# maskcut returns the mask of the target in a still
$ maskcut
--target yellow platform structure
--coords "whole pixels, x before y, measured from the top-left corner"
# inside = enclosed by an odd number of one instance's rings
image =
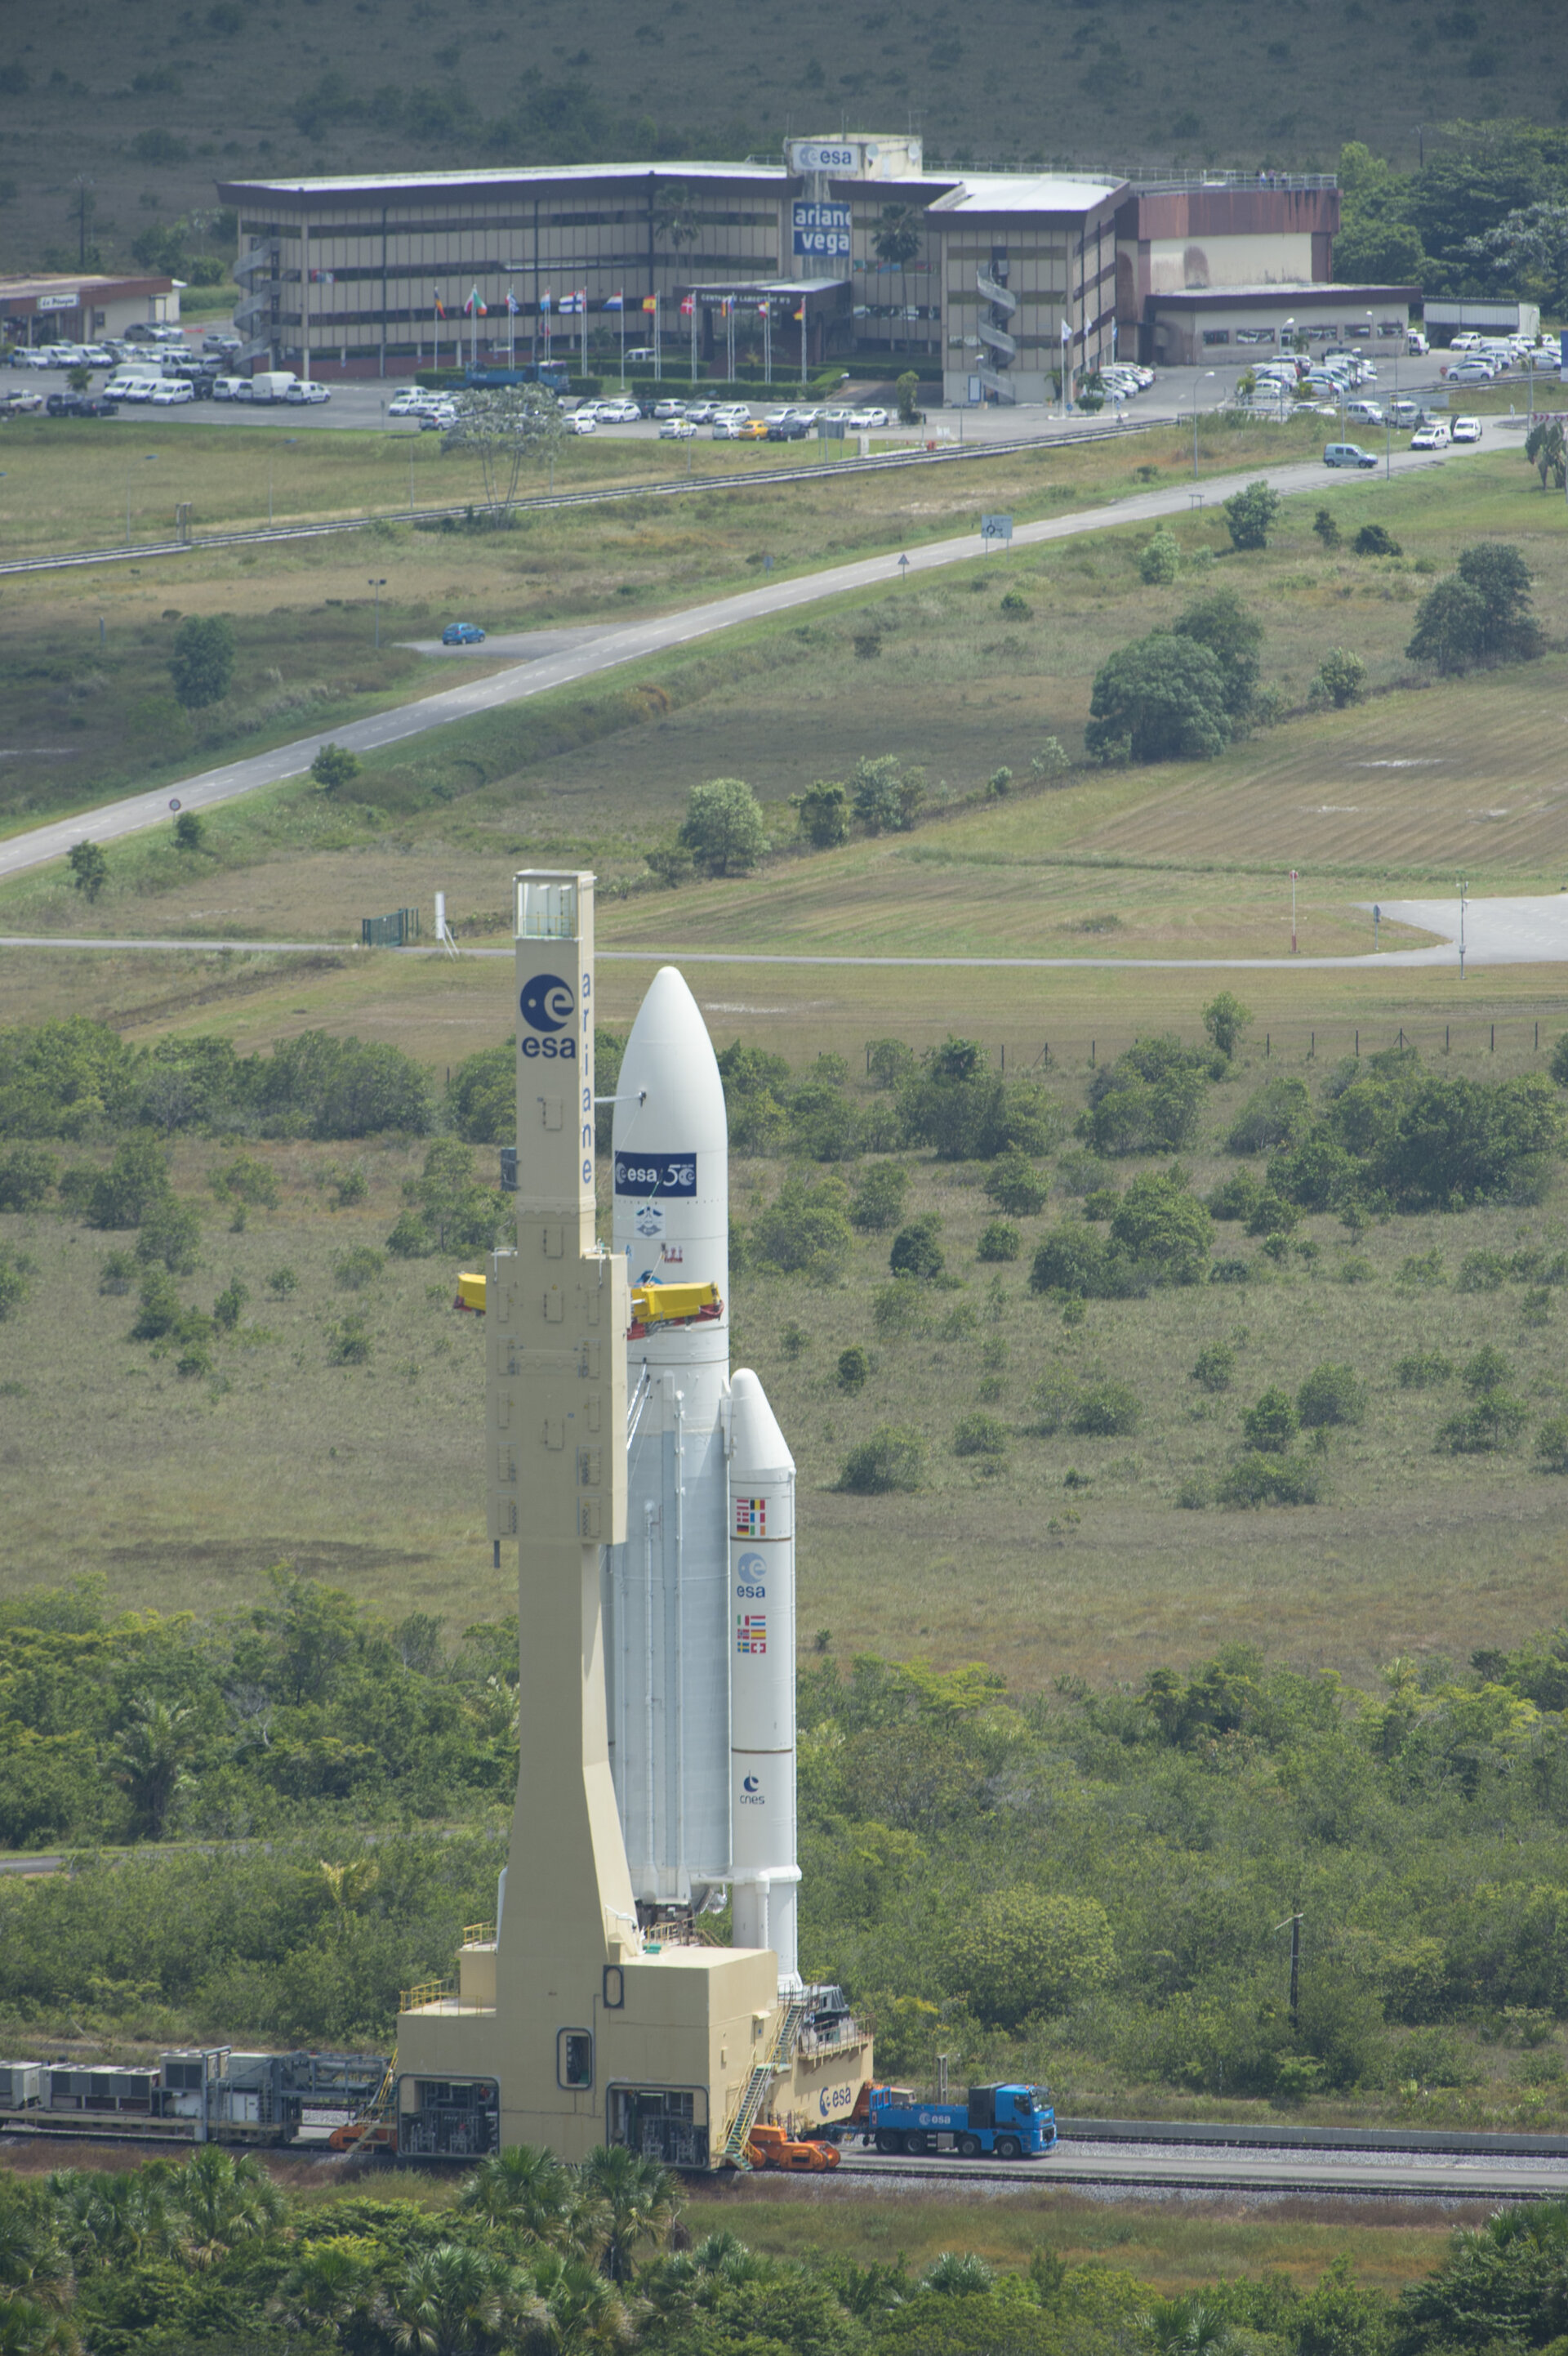
[[[474,1929],[460,1950],[455,1982],[410,1990],[398,2018],[399,2151],[462,2158],[519,2143],[547,2146],[571,2161],[608,2141],[688,2168],[741,2164],[748,2130],[758,2116],[843,2116],[871,2066],[867,2039],[813,2051],[803,2000],[781,2001],[773,1951],[714,1947],[686,1927],[675,1940],[639,1925],[609,1764],[601,1603],[601,1547],[625,1539],[626,1335],[634,1312],[624,1259],[596,1243],[593,1083],[593,877],[549,873],[516,878],[518,1033],[517,1244],[459,1280],[459,1302],[486,1315],[486,1494],[492,1543],[517,1547],[519,1614],[519,1779],[496,1930]]]

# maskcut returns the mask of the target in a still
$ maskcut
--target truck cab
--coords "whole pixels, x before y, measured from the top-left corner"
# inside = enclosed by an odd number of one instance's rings
[[[1053,2109],[1046,2098],[1047,2089],[1021,2084],[993,2084],[971,2087],[962,2102],[916,2102],[902,2089],[872,2086],[869,2091],[864,2126],[878,2152],[918,2156],[952,2153],[968,2158],[988,2156],[1010,2160],[1038,2157],[1051,2150],[1057,2140]]]

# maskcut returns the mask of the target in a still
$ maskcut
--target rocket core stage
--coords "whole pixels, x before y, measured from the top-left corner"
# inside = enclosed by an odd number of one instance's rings
[[[611,1763],[639,1915],[717,1907],[733,1884],[737,1943],[775,1948],[782,1989],[799,1987],[795,1949],[794,1464],[755,1375],[729,1376],[728,1130],[722,1084],[705,1023],[684,978],[668,966],[657,972],[633,1025],[614,1097],[613,1248],[624,1255],[632,1293],[650,1284],[709,1300],[686,1321],[646,1324],[628,1345],[629,1433],[626,1544],[606,1548],[604,1609]]]

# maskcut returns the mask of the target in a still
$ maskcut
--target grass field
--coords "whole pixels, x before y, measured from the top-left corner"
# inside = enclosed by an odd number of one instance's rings
[[[446,678],[398,643],[433,637],[453,615],[480,617],[491,631],[619,622],[756,583],[771,557],[776,577],[975,528],[985,502],[1001,498],[1023,519],[1093,506],[1183,468],[1183,437],[1164,433],[929,471],[894,473],[529,516],[504,532],[425,530],[380,513],[363,533],[279,547],[209,550],[38,578],[0,598],[0,827],[24,825],[41,811],[92,805],[133,786],[176,778],[240,745],[254,751],[313,726],[325,727]],[[290,445],[275,432],[152,425],[130,445],[113,426],[84,426],[74,438],[24,419],[6,429],[12,462],[0,477],[0,529],[24,545],[103,544],[120,536],[129,486],[136,530],[167,532],[175,498],[191,498],[201,524],[266,519],[269,469],[280,518],[390,509],[404,500],[411,453],[420,503],[473,497],[472,468],[423,439],[316,432]],[[165,675],[169,641],[182,614],[217,611],[234,622],[239,659],[234,686],[222,703],[188,716],[175,702]],[[669,477],[657,445],[571,444],[557,472],[562,484]],[[1286,454],[1307,436],[1258,430],[1206,441],[1202,466],[1219,472]],[[369,576],[385,581],[378,653]],[[701,461],[735,469],[724,445],[706,445]]]
[[[1402,652],[1417,594],[1468,540],[1493,532],[1526,548],[1549,618],[1568,578],[1561,511],[1514,455],[1339,494],[1342,527],[1381,517],[1405,546],[1398,560],[1324,552],[1296,501],[1264,555],[1218,558],[1219,519],[1183,519],[1184,579],[1167,591],[1139,582],[1132,531],[965,568],[905,599],[864,600],[642,669],[607,697],[560,696],[451,730],[416,763],[371,762],[347,809],[291,787],[217,813],[195,858],[154,837],[115,854],[110,890],[91,912],[48,873],[6,887],[0,919],[25,927],[352,938],[357,915],[447,892],[462,926],[498,938],[512,866],[582,858],[630,880],[703,775],[748,775],[785,835],[789,793],[871,751],[922,760],[940,812],[915,833],[773,862],[758,878],[610,902],[601,945],[647,959],[603,967],[606,1018],[629,1021],[655,961],[697,949],[720,961],[691,969],[711,1029],[809,1059],[891,1033],[922,1049],[958,1028],[1046,1075],[1074,1115],[1091,1069],[1151,1026],[1194,1035],[1214,977],[1115,969],[1126,955],[1276,955],[1239,984],[1257,1015],[1245,1069],[1213,1094],[1192,1168],[1204,1189],[1229,1167],[1217,1144],[1245,1092],[1281,1067],[1317,1080],[1341,1055],[1413,1038],[1447,1071],[1538,1069],[1568,1007],[1556,973],[1291,969],[1285,867],[1302,865],[1298,935],[1307,951],[1369,948],[1367,901],[1467,868],[1473,891],[1554,885],[1563,659],[1413,692]],[[1399,1356],[1501,1339],[1538,1419],[1558,1402],[1556,1324],[1525,1324],[1520,1299],[1401,1284],[1406,1258],[1554,1242],[1561,1205],[1379,1226],[1358,1250],[1325,1218],[1269,1282],[1095,1307],[1075,1331],[1025,1293],[1022,1262],[993,1280],[973,1254],[988,1206],[975,1170],[920,1167],[916,1204],[939,1213],[959,1291],[935,1298],[923,1330],[881,1337],[870,1314],[886,1243],[860,1242],[848,1282],[803,1304],[778,1282],[749,1277],[736,1290],[740,1350],[763,1372],[804,1466],[803,1627],[831,1629],[836,1647],[997,1659],[1019,1683],[1129,1675],[1234,1634],[1366,1677],[1396,1648],[1500,1643],[1552,1615],[1564,1489],[1530,1459],[1435,1456],[1444,1398],[1397,1389]],[[196,1294],[243,1275],[262,1329],[209,1390],[124,1342],[126,1304],[96,1290],[101,1245],[47,1218],[18,1238],[40,1261],[32,1302],[7,1332],[16,1575],[39,1579],[106,1561],[123,1597],[210,1606],[285,1556],[460,1620],[504,1608],[476,1516],[477,1343],[448,1310],[450,1269],[391,1264],[368,1301],[375,1355],[363,1371],[329,1364],[336,1257],[390,1228],[412,1154],[278,1147],[284,1205],[232,1239],[211,1216]],[[250,1051],[315,1025],[400,1044],[438,1071],[507,1033],[507,964],[486,960],[130,956],[0,953],[0,986],[16,1020],[76,1009],[109,1015],[132,1033],[217,1029]],[[1233,581],[1265,621],[1264,675],[1297,704],[1328,645],[1354,642],[1383,692],[1344,713],[1298,716],[1200,767],[1074,775],[1061,790],[976,799],[999,761],[1023,779],[1044,735],[1074,743],[1103,649],[1172,617],[1189,595]],[[1263,1515],[1180,1510],[1178,1494],[1225,1461],[1243,1404],[1327,1357],[1356,1364],[1374,1401],[1364,1430],[1336,1442],[1327,1505]],[[1130,1381],[1148,1404],[1133,1443],[1031,1437],[1029,1393],[1057,1365]],[[855,1500],[832,1488],[845,1451],[881,1420],[917,1425],[929,1447],[930,1485],[913,1499]],[[727,965],[734,951],[833,952],[1083,955],[1109,962],[1058,973]],[[983,1479],[950,1451],[955,1419],[984,1396],[1013,1433],[1003,1471]],[[681,532],[693,567],[744,566],[742,529],[707,548],[688,519],[660,516],[648,576],[678,561],[664,536]],[[1187,1373],[1201,1345],[1239,1334],[1235,1402],[1200,1398]],[[733,1208],[742,1222],[777,1188],[781,1167],[737,1162]],[[859,1399],[838,1394],[831,1369],[850,1341],[870,1344],[877,1366]],[[369,1181],[364,1207],[335,1214],[326,1165],[357,1163]],[[269,559],[255,605],[320,584]],[[180,1183],[200,1194],[214,1146],[179,1147]],[[535,619],[560,614],[567,592],[547,573],[533,589]],[[264,1286],[280,1258],[302,1283],[275,1312]],[[601,598],[616,558],[610,541],[592,552]],[[1370,1283],[1335,1280],[1349,1256],[1371,1261]],[[1002,615],[1004,587],[1032,610]]]
[[[641,0],[607,0],[585,16],[548,0],[522,26],[478,5],[432,26],[392,0],[364,0],[362,14],[301,0],[275,0],[246,18],[177,10],[170,0],[107,15],[77,0],[15,40],[18,78],[5,102],[11,196],[7,241],[21,262],[76,265],[80,173],[90,179],[91,234],[112,266],[147,222],[212,206],[218,178],[682,155],[738,155],[777,147],[784,130],[923,130],[927,159],[1122,168],[1172,161],[1332,165],[1342,140],[1360,137],[1405,163],[1452,117],[1554,118],[1568,62],[1560,24],[1518,0],[1499,0],[1480,27],[1467,12],[1408,24],[1399,10],[1286,29],[1212,0],[1195,17],[1139,0],[1115,0],[1090,20],[1061,0],[1040,9],[992,0],[980,12],[840,17],[819,6],[776,24],[730,12],[699,20]],[[255,70],[256,40],[267,44],[268,70]]]

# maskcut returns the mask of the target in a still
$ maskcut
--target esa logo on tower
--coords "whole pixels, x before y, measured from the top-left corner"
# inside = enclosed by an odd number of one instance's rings
[[[576,1060],[576,1041],[571,1028],[576,1005],[571,985],[558,976],[543,972],[529,979],[520,993],[519,1008],[524,1022],[536,1035],[523,1037],[519,1052],[526,1057]]]

